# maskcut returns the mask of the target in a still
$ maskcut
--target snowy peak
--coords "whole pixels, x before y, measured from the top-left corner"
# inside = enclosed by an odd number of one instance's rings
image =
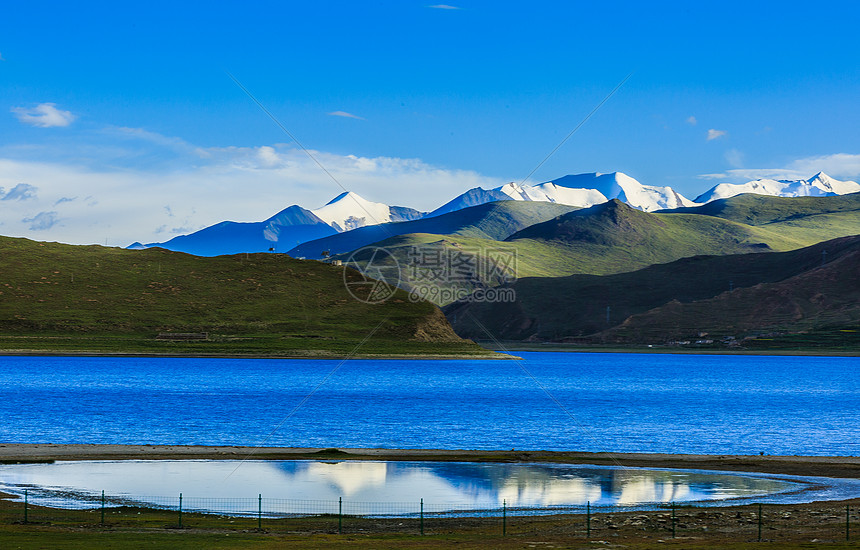
[[[860,184],[852,181],[840,181],[820,172],[806,180],[784,180],[762,179],[751,181],[741,184],[722,183],[715,186],[695,199],[696,203],[703,204],[714,200],[732,197],[744,193],[788,197],[813,196],[826,196],[839,195],[860,192]]]
[[[371,202],[353,192],[344,192],[322,207],[309,211],[340,233],[365,226],[421,218],[423,214],[414,209],[403,207],[392,207],[382,203]]]
[[[860,191],[860,184],[853,181],[843,181],[837,180],[820,171],[807,181],[812,186],[821,189],[826,192],[840,195],[844,194],[848,194]]]
[[[638,209],[645,211],[653,211],[694,205],[693,201],[687,199],[668,187],[650,186],[642,184],[633,178],[621,172],[606,173],[590,173],[569,175],[533,186],[521,186],[514,183],[510,183],[496,189],[514,200],[524,200],[553,202],[570,206],[589,207],[616,198]]]

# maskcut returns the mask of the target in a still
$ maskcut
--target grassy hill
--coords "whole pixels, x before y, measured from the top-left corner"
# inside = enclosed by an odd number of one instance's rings
[[[604,275],[629,271],[690,256],[705,254],[715,255],[769,250],[773,247],[796,248],[793,243],[775,234],[761,234],[753,227],[714,217],[690,214],[682,215],[644,213],[616,200],[590,208],[573,211],[518,231],[503,241],[460,235],[407,234],[393,237],[374,244],[389,251],[403,267],[402,286],[408,290],[425,283],[412,268],[416,249],[428,256],[449,257],[453,255],[472,254],[487,257],[503,255],[516,257],[516,273],[518,277],[553,277],[581,273]],[[500,282],[475,270],[469,276],[455,282],[437,281],[438,287],[471,290],[481,286],[494,286]],[[440,299],[431,296],[435,303],[442,305],[451,302],[440,293]]]
[[[723,293],[708,299],[685,303],[673,301],[643,313],[631,316],[620,325],[594,336],[593,341],[610,342],[638,342],[695,339],[697,334],[707,333],[710,338],[748,338],[754,347],[769,347],[766,342],[794,340],[797,346],[813,347],[818,344],[816,336],[825,338],[829,344],[860,349],[860,237],[851,238],[851,246],[827,263],[777,282],[768,282]]]
[[[701,206],[662,211],[666,213],[683,213],[713,216],[749,225],[758,226],[822,215],[860,211],[860,192],[846,195],[823,197],[778,197],[754,194],[743,194],[725,199],[718,199]]]
[[[301,355],[344,355],[355,349],[360,354],[485,354],[484,350],[456,336],[439,310],[429,302],[410,303],[402,291],[381,305],[369,305],[351,297],[344,283],[344,269],[313,261],[298,261],[281,254],[244,254],[206,258],[161,249],[129,250],[96,246],[74,246],[0,237],[0,350],[83,350],[152,353],[239,353]],[[207,340],[186,342],[155,340],[159,333],[204,333],[210,333]],[[350,270],[347,278],[358,281],[360,275]]]
[[[458,334],[477,339],[488,339],[485,328],[496,338],[507,340],[561,340],[603,333],[591,341],[623,343],[652,343],[696,335],[699,331],[717,332],[716,320],[721,320],[720,335],[729,335],[738,330],[771,329],[780,324],[766,309],[758,310],[757,297],[744,290],[784,281],[823,269],[846,284],[860,271],[850,272],[850,258],[860,255],[860,237],[845,237],[802,249],[787,252],[693,257],[648,267],[638,271],[604,276],[576,275],[559,278],[525,278],[511,285],[517,298],[515,303],[454,303],[444,309]],[[852,314],[860,318],[860,310],[825,320],[824,313],[811,315],[808,311],[788,308],[798,316],[794,324],[782,326],[784,330],[824,326],[835,322],[851,324]],[[706,301],[719,296],[744,297],[750,310],[759,314],[744,313],[744,323],[734,325],[733,314]],[[854,282],[854,291],[846,292],[843,287],[819,286],[819,292],[832,294],[831,301],[841,304],[856,294],[860,283]],[[658,322],[655,312],[663,309],[674,314],[663,313]],[[741,300],[730,302],[736,306],[745,305]],[[709,304],[694,308],[690,303]],[[704,315],[713,305],[713,314]]]
[[[472,234],[403,234],[373,243],[391,252],[402,268],[402,288],[411,289],[428,284],[413,267],[416,250],[429,256],[445,257],[467,254],[516,256],[516,273],[519,278],[536,277],[556,277],[574,274],[606,275],[634,271],[648,266],[700,255],[721,255],[794,250],[836,237],[860,234],[860,194],[853,196],[813,198],[801,201],[797,214],[789,214],[787,209],[795,199],[746,195],[725,200],[707,210],[685,209],[680,212],[644,213],[616,200],[589,208],[572,211],[513,233],[503,241],[477,237]],[[483,286],[495,286],[501,282],[476,271],[456,282],[436,281],[437,294],[428,297],[438,304],[445,305],[455,300],[447,299],[458,291],[467,292]],[[744,219],[761,225],[752,225],[728,218]],[[706,211],[720,213],[726,217],[706,215]]]
[[[322,251],[328,251],[333,255],[346,253],[379,241],[407,234],[425,234],[446,235],[495,240],[502,240],[520,229],[578,209],[575,207],[545,202],[499,201],[466,208],[437,216],[417,220],[361,227],[354,230],[307,242],[293,248],[287,253],[294,257],[320,258]]]

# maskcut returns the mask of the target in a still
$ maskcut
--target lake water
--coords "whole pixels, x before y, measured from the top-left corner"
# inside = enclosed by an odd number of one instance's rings
[[[595,508],[638,508],[665,505],[672,502],[705,505],[731,502],[788,503],[856,497],[860,492],[860,481],[756,474],[573,465],[355,461],[82,461],[47,464],[0,465],[0,491],[16,494],[21,499],[26,488],[30,503],[59,507],[88,508],[101,506],[101,490],[105,493],[106,505],[126,504],[178,508],[178,493],[184,493],[183,509],[237,515],[264,514],[269,517],[299,514],[337,513],[342,499],[347,514],[404,516],[419,512],[422,499],[426,513],[499,512],[503,505],[513,512],[540,508],[542,512],[581,511],[588,503]]]
[[[523,361],[488,361],[352,360],[348,361],[175,358],[0,357],[0,442],[250,445],[340,447],[515,449],[740,454],[860,455],[860,359],[853,357],[793,357],[647,354],[521,353]]]

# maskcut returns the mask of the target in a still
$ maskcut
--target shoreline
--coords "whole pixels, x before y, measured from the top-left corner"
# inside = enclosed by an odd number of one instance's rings
[[[514,345],[502,348],[495,346],[486,348],[499,353],[534,352],[587,353],[620,353],[653,354],[702,355],[723,355],[730,356],[739,355],[762,356],[810,356],[833,357],[860,357],[860,352],[844,350],[781,350],[777,349],[767,350],[754,350],[748,349],[738,350],[703,348],[704,349],[688,348],[591,348],[577,346],[567,347],[557,344],[547,344],[546,346],[522,345]]]
[[[544,347],[524,345],[501,348],[486,348],[487,354],[357,354],[349,356],[331,354],[310,350],[305,354],[267,353],[181,353],[101,351],[97,350],[76,350],[0,349],[0,356],[91,357],[166,358],[295,359],[316,359],[333,360],[356,359],[405,360],[523,360],[514,353],[523,352],[584,353],[654,354],[685,355],[760,356],[860,357],[860,353],[852,351],[830,350],[738,350],[642,348],[593,348],[549,346]]]
[[[550,463],[585,464],[643,468],[674,468],[842,478],[860,478],[860,457],[836,456],[704,455],[657,453],[621,453],[529,450],[488,450],[311,448],[230,446],[166,445],[63,444],[40,443],[36,444],[0,443],[0,463],[33,463],[58,461],[111,460],[360,460],[395,461]]]
[[[358,354],[351,355],[306,354],[226,353],[168,353],[146,352],[130,352],[55,350],[0,350],[0,356],[44,357],[115,357],[138,358],[201,358],[258,359],[302,359],[325,360],[372,359],[389,360],[404,360],[408,359],[423,360],[463,360],[467,359],[490,360],[516,360],[521,358],[502,351],[488,350],[487,354]]]

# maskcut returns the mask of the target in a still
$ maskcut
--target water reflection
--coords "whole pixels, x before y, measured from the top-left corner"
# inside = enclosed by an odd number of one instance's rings
[[[19,494],[28,488],[31,501],[56,506],[86,506],[86,499],[103,491],[111,498],[125,497],[140,502],[154,502],[140,495],[179,495],[212,499],[256,499],[259,493],[267,499],[338,502],[339,497],[350,503],[411,503],[405,510],[421,499],[436,510],[495,509],[505,503],[510,507],[557,507],[578,508],[589,502],[595,506],[635,506],[674,502],[697,502],[791,494],[810,485],[799,480],[776,476],[671,470],[626,469],[607,467],[563,465],[349,461],[341,462],[312,461],[79,461],[45,464],[0,465],[0,491]]]

